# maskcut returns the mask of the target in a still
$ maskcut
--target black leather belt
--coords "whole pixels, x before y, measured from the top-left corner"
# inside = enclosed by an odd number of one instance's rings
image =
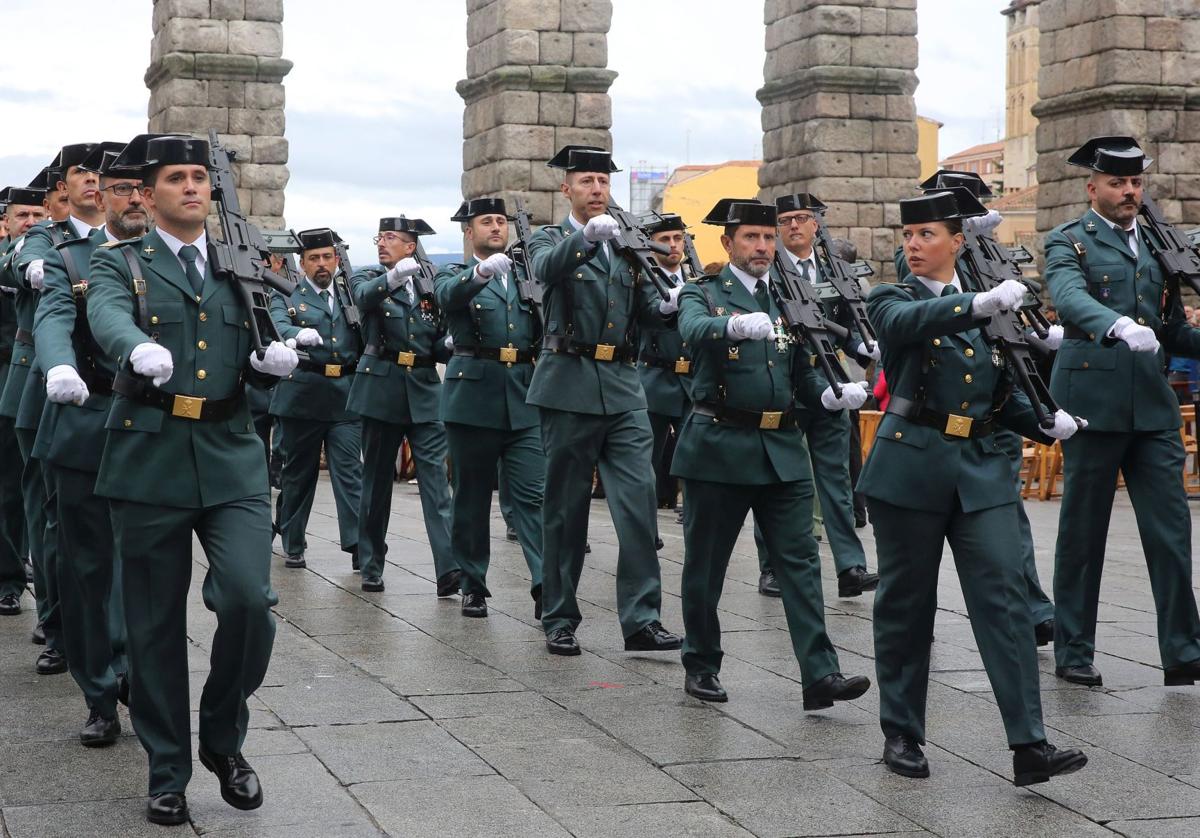
[[[298,363],[297,368],[305,371],[317,373],[330,378],[335,378],[355,373],[357,362],[346,364],[323,364],[309,360],[302,360]]]
[[[432,356],[423,356],[410,352],[400,351],[402,352],[384,354],[384,350],[374,344],[368,344],[364,349],[364,355],[371,355],[384,360],[389,360],[398,365],[411,368],[432,368],[436,366],[436,359]]]
[[[665,370],[680,375],[691,375],[691,360],[684,358],[679,358],[674,360],[663,358],[646,353],[642,353],[639,357],[639,361],[646,365]]]
[[[215,400],[202,397],[168,393],[144,381],[120,372],[113,381],[112,391],[125,396],[138,403],[155,407],[176,417],[197,421],[222,421],[233,417],[245,396],[240,387],[235,395],[224,399]]]
[[[764,430],[790,429],[798,426],[796,411],[792,406],[783,411],[752,411],[729,407],[718,403],[706,402],[696,402],[692,408],[693,413],[714,418],[719,421],[742,427]]]
[[[959,438],[981,438],[991,434],[996,430],[995,412],[984,419],[975,419],[968,416],[942,413],[918,405],[909,399],[894,395],[890,397],[886,413],[900,416],[915,424],[930,427],[940,431],[944,436]]]
[[[15,340],[30,346],[34,346],[34,336],[32,332],[21,328],[16,328],[14,336]]]
[[[593,344],[576,341],[566,336],[552,335],[546,335],[543,340],[544,348],[554,352],[560,352],[604,362],[633,362],[636,356],[634,350],[629,345]]]
[[[1094,335],[1073,324],[1067,323],[1063,324],[1064,336],[1065,339],[1073,339],[1089,341],[1094,341],[1095,337]]]
[[[110,395],[113,391],[113,383],[110,377],[96,367],[85,364],[77,371],[87,387],[90,395]]]
[[[535,350],[529,349],[519,349],[512,347],[454,346],[454,355],[459,356],[473,357],[488,360],[498,361],[510,364],[516,363],[525,364],[533,363],[536,356]]]

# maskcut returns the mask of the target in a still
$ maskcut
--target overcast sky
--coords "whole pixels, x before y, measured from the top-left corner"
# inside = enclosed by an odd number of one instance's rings
[[[453,86],[465,75],[465,4],[457,0],[340,0],[285,0],[284,55],[296,64],[286,81],[291,180],[287,192],[286,220],[296,229],[332,225],[348,239],[355,264],[375,258],[370,241],[379,217],[401,213],[424,217],[440,234],[426,243],[431,252],[459,250],[461,239],[449,217],[460,201],[462,103]],[[620,73],[612,87],[615,159],[626,171],[640,161],[673,166],[758,157],[761,153],[760,109],[754,94],[762,83],[764,30],[760,2],[748,0],[615,0],[608,66]],[[54,36],[47,34],[46,0],[4,0],[0,13],[5,49],[0,54],[0,185],[25,184],[64,143],[128,137],[146,130],[148,93],[143,82],[152,39],[150,0],[108,0],[101,15],[94,0],[56,0]],[[1005,0],[919,0],[920,84],[915,95],[919,112],[943,122],[939,152],[942,157],[968,146],[1001,138],[1003,129]],[[616,176],[614,197],[626,201],[629,181]]]

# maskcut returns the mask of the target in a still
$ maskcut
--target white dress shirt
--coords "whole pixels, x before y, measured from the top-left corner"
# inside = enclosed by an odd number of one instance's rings
[[[940,281],[919,276],[914,274],[915,278],[919,280],[928,290],[936,296],[940,297],[947,284]],[[949,285],[954,286],[960,293],[962,290],[962,286],[956,271]]]
[[[183,261],[178,255],[181,248],[190,242],[182,241],[161,228],[155,228],[158,234],[177,259],[186,276],[186,266]],[[201,276],[205,275],[207,256],[207,232],[201,232],[200,237],[189,243],[196,247],[199,252],[195,262],[196,267]]]
[[[330,314],[334,314],[336,306],[335,295],[333,292],[332,282],[330,287],[323,289],[316,285],[306,274],[304,280],[319,296],[322,291],[328,292],[328,306]]]

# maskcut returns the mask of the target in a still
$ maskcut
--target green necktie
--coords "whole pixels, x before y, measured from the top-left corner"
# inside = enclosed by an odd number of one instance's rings
[[[328,290],[319,290],[319,296],[327,312],[332,313],[330,307],[330,294]]]
[[[769,313],[769,296],[766,281],[760,279],[757,284],[754,295],[763,312]]]
[[[959,289],[952,284],[947,284],[941,293],[942,297],[948,296],[959,293]]]
[[[198,269],[196,263],[199,253],[198,247],[189,244],[181,247],[178,252],[178,256],[184,263],[186,276],[193,289],[196,296],[202,295],[203,278]]]
[[[812,275],[812,268],[811,263],[807,260],[802,260],[800,264],[801,266],[803,278],[808,282],[811,283],[813,278]]]

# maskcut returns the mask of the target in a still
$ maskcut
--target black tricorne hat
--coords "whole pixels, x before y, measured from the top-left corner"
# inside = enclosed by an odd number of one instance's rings
[[[435,232],[424,220],[417,218],[410,218],[402,215],[397,217],[381,218],[379,224],[378,232],[400,232],[417,236],[434,234]]]
[[[301,244],[295,233],[289,230],[269,230],[263,229],[261,233],[269,251],[274,254],[289,254],[301,252]]]
[[[650,212],[639,217],[639,222],[646,233],[650,235],[670,231],[686,231],[688,228],[682,217],[674,213],[666,213]]]
[[[757,199],[721,198],[701,223],[718,226],[754,225],[775,226],[777,219],[777,211],[775,206],[763,203]]]
[[[87,156],[76,165],[82,170],[104,175],[106,159],[115,160],[122,149],[127,145],[123,142],[105,141],[93,145]]]
[[[165,165],[188,164],[209,167],[209,146],[207,141],[180,134],[143,134],[135,137],[125,146],[109,168],[120,169],[122,173],[135,174],[144,174],[150,170]]]
[[[1151,158],[1147,158],[1135,139],[1127,136],[1094,137],[1088,141],[1068,158],[1067,163],[1094,171],[1123,177],[1137,175],[1145,171],[1153,162]]]
[[[0,194],[0,201],[7,205],[42,206],[46,193],[45,188],[11,186],[5,188]]]
[[[455,222],[466,222],[474,218],[485,215],[502,215],[509,219],[504,200],[500,198],[489,198],[485,197],[467,200],[462,203],[451,220]]]
[[[827,206],[815,196],[806,192],[780,196],[776,198],[775,203],[776,209],[779,214],[804,210],[810,210],[821,214],[826,210]]]
[[[95,143],[79,143],[63,146],[55,160],[51,165],[58,170],[60,177],[65,175],[68,169],[74,166],[81,166],[99,144]]]
[[[320,248],[331,248],[342,242],[341,238],[336,232],[329,228],[314,228],[298,232],[296,236],[300,244],[301,252]]]
[[[993,193],[983,179],[977,173],[940,169],[933,175],[920,183],[920,188],[926,191],[940,191],[955,187],[960,187],[968,189],[977,197],[993,197]]]
[[[985,215],[988,211],[966,187],[954,187],[945,190],[930,192],[921,196],[899,200],[901,225],[929,223],[937,221],[954,220]]]
[[[547,163],[547,167],[558,168],[570,172],[597,172],[606,174],[621,171],[613,162],[611,152],[599,147],[579,145],[566,145]]]

